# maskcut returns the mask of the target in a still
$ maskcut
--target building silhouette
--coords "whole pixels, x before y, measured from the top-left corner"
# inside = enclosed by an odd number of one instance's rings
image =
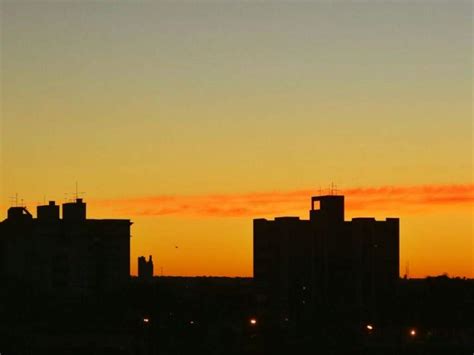
[[[321,310],[347,317],[370,319],[378,318],[378,310],[383,309],[394,292],[399,276],[399,218],[388,218],[384,221],[377,221],[373,218],[355,218],[350,221],[344,220],[344,196],[336,195],[311,197],[310,220],[302,220],[298,217],[280,217],[273,220],[255,219],[253,224],[254,268],[254,276],[259,294],[271,312],[281,317],[303,318],[321,314]]]
[[[153,278],[153,264],[152,257],[150,254],[148,262],[144,256],[142,256],[138,257],[138,277],[145,280],[145,279],[149,280]]]
[[[85,293],[93,291],[124,286],[129,279],[130,267],[130,220],[109,219],[99,220],[86,218],[86,204],[80,198],[74,202],[64,203],[62,207],[62,218],[60,218],[60,207],[52,201],[47,205],[37,207],[37,219],[24,207],[11,207],[8,211],[8,217],[0,223],[0,274],[3,280],[35,287],[35,289]]]

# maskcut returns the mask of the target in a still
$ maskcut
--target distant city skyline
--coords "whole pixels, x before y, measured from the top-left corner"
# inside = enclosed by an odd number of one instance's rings
[[[245,220],[249,223],[253,218],[273,216],[296,216],[304,219],[308,218],[308,206],[304,198],[314,195],[328,195],[343,194],[348,196],[346,221],[354,217],[373,215],[378,220],[384,220],[386,216],[402,215],[402,231],[405,224],[404,218],[416,223],[420,216],[431,214],[438,216],[454,208],[460,211],[469,211],[472,207],[474,185],[452,185],[397,187],[389,186],[374,188],[355,188],[340,190],[335,184],[326,188],[289,191],[273,191],[226,195],[222,194],[184,196],[178,195],[139,197],[129,199],[87,200],[90,206],[89,218],[105,218],[114,217],[127,218],[127,214],[135,216],[140,222],[156,218],[189,218],[193,220],[205,219],[211,224],[217,224],[220,219]],[[401,240],[402,258],[405,262],[400,264],[400,277],[422,277],[414,273],[420,261],[415,257],[417,251],[411,240]],[[179,260],[185,260],[190,250],[189,243],[182,244],[178,235],[175,243],[167,246],[165,250],[150,250],[166,257],[174,257]],[[421,237],[430,237],[423,234],[428,228],[422,224],[418,224],[415,228],[407,232],[408,235],[417,235]],[[132,258],[130,264],[132,275],[138,275],[137,265]],[[175,244],[183,245],[183,253],[177,253]],[[452,250],[461,249],[459,244],[451,242]],[[447,273],[451,276],[467,276],[446,271],[437,274]],[[245,245],[246,240],[242,237],[237,248]],[[31,212],[35,210],[35,204],[28,204]],[[141,229],[135,222],[132,231],[136,228]],[[165,266],[160,264],[160,275]],[[432,219],[433,226],[440,222]],[[425,238],[417,238],[416,243]],[[74,199],[78,196],[73,192]],[[38,206],[45,203],[37,202]],[[427,221],[425,216],[421,221]],[[446,265],[439,265],[440,269]],[[239,274],[231,276],[243,276]]]
[[[131,246],[131,272],[137,274],[137,256],[152,254],[156,271],[163,269],[165,275],[207,275],[252,276],[252,218],[280,215],[307,216],[306,198],[335,183],[346,196],[348,215],[400,216],[400,275],[409,265],[410,277],[443,274],[474,277],[473,210],[474,202],[472,120],[472,2],[273,2],[254,3],[242,2],[0,2],[1,34],[0,204],[2,220],[16,192],[32,210],[43,199],[63,202],[66,193],[73,197],[77,180],[92,216],[132,218]]]

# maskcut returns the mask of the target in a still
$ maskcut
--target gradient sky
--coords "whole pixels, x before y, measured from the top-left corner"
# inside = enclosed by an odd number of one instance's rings
[[[131,272],[136,273],[136,256],[154,254],[155,272],[171,275],[252,275],[252,218],[292,214],[307,218],[310,196],[333,182],[347,195],[348,216],[401,216],[401,275],[409,263],[410,277],[444,273],[474,278],[473,211],[474,201],[472,99],[472,1],[257,2],[225,1],[150,2],[138,1],[1,1],[1,156],[0,206],[4,217],[11,196],[18,192],[32,210],[39,201],[72,197],[76,180],[89,205],[89,217],[133,219]]]

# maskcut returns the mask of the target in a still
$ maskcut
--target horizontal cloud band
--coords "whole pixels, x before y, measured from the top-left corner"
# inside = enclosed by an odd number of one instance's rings
[[[251,193],[231,194],[177,195],[162,195],[90,201],[95,207],[106,210],[110,213],[131,216],[176,216],[209,217],[256,217],[275,216],[289,213],[298,214],[305,213],[310,207],[310,196],[320,195],[320,189],[304,189],[300,190],[256,192]],[[399,214],[428,212],[445,207],[473,208],[474,204],[474,184],[455,184],[450,185],[393,186],[348,188],[337,193],[345,194],[346,208],[349,212],[368,212],[374,214],[380,212]]]

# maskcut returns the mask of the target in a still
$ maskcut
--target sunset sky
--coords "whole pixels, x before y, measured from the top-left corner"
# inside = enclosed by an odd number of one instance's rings
[[[347,216],[401,217],[401,276],[408,265],[411,278],[439,274],[474,277],[473,209],[474,205],[472,97],[472,1],[346,1],[336,2],[264,1],[178,1],[174,2],[122,1],[4,1],[0,2],[1,55],[0,218],[4,218],[11,197],[18,193],[32,212],[39,201],[71,199],[77,181],[89,208],[89,218],[132,218],[131,271],[136,275],[136,257],[153,254],[156,274],[175,275],[252,276],[252,218],[291,215],[307,218],[311,195],[326,193],[331,182],[346,196]]]

